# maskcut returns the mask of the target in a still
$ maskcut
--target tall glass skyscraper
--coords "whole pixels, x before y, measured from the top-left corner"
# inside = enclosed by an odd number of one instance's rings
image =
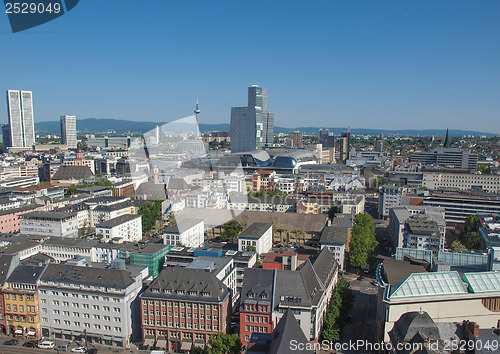
[[[62,144],[67,146],[69,150],[70,149],[77,149],[76,120],[76,116],[70,115],[64,115],[60,117],[61,131],[61,140]]]
[[[7,103],[9,123],[10,139],[3,139],[11,144],[9,147],[25,147],[30,148],[35,144],[34,123],[32,97],[32,91],[7,90]]]
[[[261,149],[266,146],[271,146],[273,143],[274,113],[269,113],[269,101],[268,90],[255,85],[248,88],[248,107],[232,107],[231,112],[231,152],[235,153],[240,152],[247,152]]]

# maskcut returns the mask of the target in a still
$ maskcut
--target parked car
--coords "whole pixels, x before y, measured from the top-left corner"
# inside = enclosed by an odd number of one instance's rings
[[[16,339],[13,339],[6,341],[2,344],[5,345],[17,345],[19,342],[20,341]]]
[[[80,347],[76,347],[72,349],[71,348],[71,352],[80,353],[85,353],[87,348],[82,346],[78,346]]]
[[[372,285],[377,286],[380,284],[377,282],[379,281],[375,280],[371,282]]]
[[[55,350],[60,351],[68,351],[69,347],[69,345],[67,344],[63,344],[58,346],[55,348]]]
[[[55,342],[46,340],[38,343],[38,348],[45,349],[53,349],[55,346]]]
[[[37,346],[37,341],[28,341],[23,344],[24,347],[32,348],[36,348]]]

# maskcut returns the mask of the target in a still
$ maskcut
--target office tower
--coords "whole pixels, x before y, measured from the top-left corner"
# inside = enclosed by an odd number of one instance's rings
[[[382,140],[377,140],[375,144],[375,151],[378,152],[382,152],[386,151],[384,149],[384,141]]]
[[[61,131],[61,141],[63,145],[65,145],[70,149],[77,149],[76,120],[76,116],[70,115],[64,115],[60,117]]]
[[[11,140],[10,127],[8,124],[4,124],[2,127],[3,148],[3,152],[7,152],[7,148],[12,146]]]
[[[248,107],[232,107],[231,112],[231,152],[235,153],[240,152],[245,152],[259,150],[264,146],[271,146],[273,142],[274,113],[268,112],[268,90],[255,85],[248,88]]]
[[[340,142],[340,160],[345,163],[345,161],[349,159],[350,157],[350,130],[349,127],[347,131],[342,133],[341,135]]]
[[[287,147],[298,148],[302,148],[303,146],[303,133],[299,131],[292,131],[288,133],[287,146]]]
[[[5,147],[24,147],[31,148],[35,143],[33,109],[32,98],[32,91],[7,90],[7,102],[10,136],[10,146]]]

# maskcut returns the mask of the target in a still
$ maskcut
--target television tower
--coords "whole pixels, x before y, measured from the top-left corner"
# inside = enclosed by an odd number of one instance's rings
[[[198,99],[197,99],[196,103],[196,107],[194,111],[195,115],[196,113],[197,130],[197,136],[201,135],[199,133],[199,113],[201,112],[199,108]]]

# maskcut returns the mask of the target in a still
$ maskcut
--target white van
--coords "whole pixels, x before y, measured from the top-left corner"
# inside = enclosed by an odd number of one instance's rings
[[[149,353],[152,354],[166,354],[166,352],[162,350],[153,350]]]
[[[51,341],[43,341],[39,343],[38,344],[38,348],[45,349],[53,349],[55,346],[55,342]]]

